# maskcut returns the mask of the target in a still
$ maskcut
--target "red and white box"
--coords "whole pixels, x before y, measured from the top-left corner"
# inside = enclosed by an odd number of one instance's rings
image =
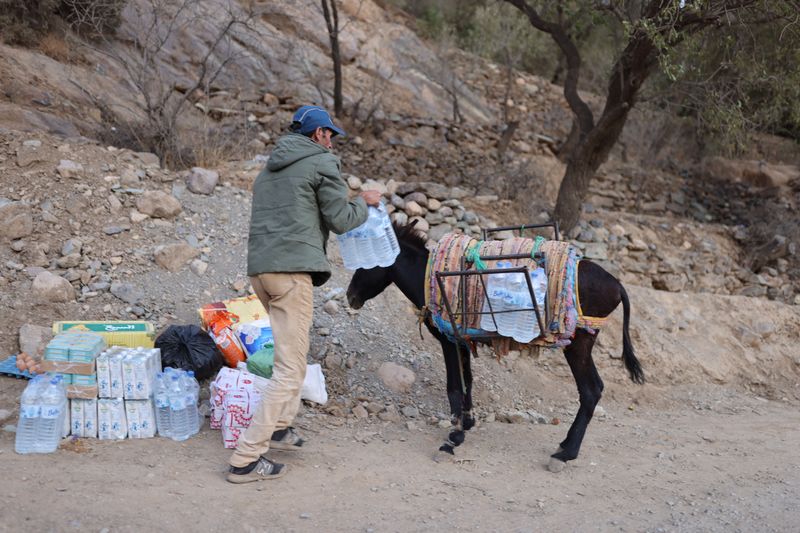
[[[255,389],[250,390],[243,388],[233,390],[229,390],[225,396],[223,404],[223,410],[224,414],[222,419],[221,426],[225,448],[235,448],[242,433],[250,425],[254,413],[261,399],[261,394]]]
[[[225,398],[230,391],[236,391],[243,390],[257,392],[263,390],[268,380],[265,379],[240,369],[235,369],[224,367],[219,372],[217,376],[210,386],[210,425],[211,429],[221,429],[223,426],[223,419],[225,415]]]

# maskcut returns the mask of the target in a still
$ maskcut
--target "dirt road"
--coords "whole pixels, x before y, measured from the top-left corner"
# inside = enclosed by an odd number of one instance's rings
[[[591,423],[581,457],[558,474],[547,471],[548,456],[567,430],[566,425],[485,423],[471,431],[453,462],[435,463],[431,457],[446,431],[421,421],[392,423],[349,420],[335,427],[333,417],[310,410],[297,422],[310,441],[303,453],[271,452],[272,458],[289,464],[290,471],[284,479],[235,487],[224,481],[223,474],[228,452],[222,448],[220,434],[206,428],[198,436],[180,444],[162,438],[113,442],[86,440],[48,456],[21,456],[13,453],[13,433],[0,432],[0,464],[5,480],[0,487],[2,506],[1,531],[420,531],[443,530],[513,531],[797,531],[800,515],[796,505],[800,495],[800,418],[796,406],[709,386],[652,391],[631,402],[612,387],[612,399],[603,402],[605,414]],[[23,382],[4,381],[4,399],[17,395]]]

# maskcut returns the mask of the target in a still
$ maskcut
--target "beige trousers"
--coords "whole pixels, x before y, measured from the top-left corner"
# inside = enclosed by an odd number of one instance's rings
[[[251,425],[243,433],[229,462],[233,467],[243,467],[255,461],[269,449],[270,441],[273,432],[290,426],[299,409],[301,388],[306,374],[306,358],[309,347],[309,336],[313,312],[313,296],[311,276],[306,273],[266,273],[251,277],[251,283],[257,295],[269,314],[275,345],[273,374],[252,419]]]

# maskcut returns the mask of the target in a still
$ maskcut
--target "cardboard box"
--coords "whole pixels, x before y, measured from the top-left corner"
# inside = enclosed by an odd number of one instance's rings
[[[42,371],[47,372],[70,374],[78,374],[88,376],[95,374],[95,363],[82,363],[63,361],[58,361],[44,360],[40,363]]]
[[[90,386],[72,385],[68,385],[66,389],[67,389],[67,397],[70,399],[78,398],[79,399],[93,399],[97,398],[98,393],[98,389],[97,385]]]
[[[155,328],[152,323],[144,321],[62,321],[53,323],[53,330],[54,334],[70,331],[88,331],[102,335],[109,346],[147,347],[153,348],[155,339]]]

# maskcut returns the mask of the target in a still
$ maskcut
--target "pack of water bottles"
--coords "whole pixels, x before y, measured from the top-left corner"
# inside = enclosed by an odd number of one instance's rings
[[[34,377],[28,384],[21,397],[20,416],[16,435],[15,448],[16,452],[21,454],[34,453],[50,453],[56,450],[63,435],[69,432],[68,404],[66,392],[66,386],[62,377],[51,374],[42,374]]]
[[[199,385],[194,376],[194,372],[168,367],[163,372],[156,375],[154,393],[156,425],[159,435],[178,441],[183,441],[198,433],[200,426],[200,417],[198,409]]]
[[[98,394],[100,398],[124,398],[130,400],[144,400],[153,397],[156,377],[161,368],[161,356],[159,348],[128,347],[112,346],[97,357],[97,374]]]
[[[369,269],[377,266],[388,267],[394,263],[400,251],[398,242],[390,220],[383,203],[376,207],[370,206],[367,221],[358,227],[337,237],[345,268],[352,270],[356,270],[360,268]]]
[[[522,272],[501,272],[487,275],[486,287],[488,296],[483,305],[480,327],[486,331],[495,331],[503,336],[512,338],[521,343],[529,343],[541,333],[526,279],[526,274]],[[543,268],[536,268],[528,272],[539,312],[544,319],[547,279]],[[496,264],[498,269],[513,268],[511,261],[501,261]]]

